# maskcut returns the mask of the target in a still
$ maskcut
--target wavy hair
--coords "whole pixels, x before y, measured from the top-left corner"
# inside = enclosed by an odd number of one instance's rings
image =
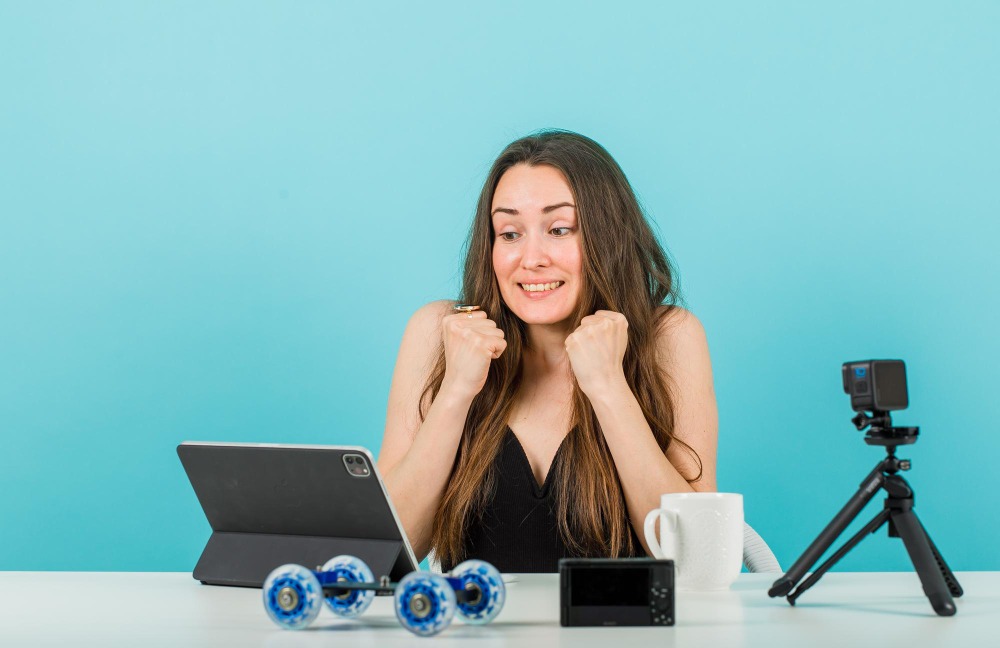
[[[433,525],[431,545],[444,566],[454,564],[464,557],[463,541],[468,523],[492,497],[498,477],[494,465],[522,377],[522,353],[527,343],[525,324],[504,304],[491,261],[495,236],[490,215],[494,193],[503,173],[518,164],[553,166],[563,174],[573,194],[582,242],[583,268],[580,300],[571,318],[576,328],[583,317],[602,309],[623,313],[628,322],[628,343],[623,362],[624,374],[663,453],[671,443],[683,443],[673,438],[674,412],[669,379],[661,372],[656,339],[661,322],[679,302],[679,293],[668,257],[656,238],[623,171],[605,149],[587,137],[566,131],[548,129],[508,144],[492,166],[480,194],[467,245],[460,302],[478,304],[505,334],[507,349],[491,366],[484,388],[473,400],[466,420],[455,461]],[[552,466],[559,534],[567,548],[575,555],[617,557],[637,552],[619,476],[592,406],[574,379],[570,432],[565,442],[563,460]],[[420,415],[422,420],[441,387],[446,369],[443,346],[421,396]],[[700,470],[689,481],[701,478],[701,460],[687,445]]]

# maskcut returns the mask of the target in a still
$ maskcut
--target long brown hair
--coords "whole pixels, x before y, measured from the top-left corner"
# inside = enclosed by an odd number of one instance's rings
[[[585,316],[602,309],[623,313],[628,323],[628,344],[623,363],[624,374],[663,453],[673,440],[674,412],[668,381],[661,372],[655,337],[660,323],[680,299],[669,260],[657,240],[624,173],[608,152],[594,141],[576,133],[554,130],[540,132],[510,143],[494,163],[481,191],[467,244],[461,302],[479,305],[504,333],[508,348],[492,365],[484,387],[471,404],[453,468],[434,521],[431,546],[443,564],[453,564],[463,558],[464,533],[472,516],[479,515],[494,491],[497,477],[493,468],[521,380],[521,357],[527,341],[525,325],[503,302],[492,265],[493,231],[491,216],[493,196],[501,176],[515,164],[548,165],[562,172],[573,194],[583,248],[583,274],[580,300],[573,315],[574,329]],[[560,535],[567,548],[576,555],[617,557],[637,551],[617,470],[590,402],[574,380],[571,430],[565,442],[563,460],[552,466]],[[445,371],[443,346],[419,402],[421,420],[441,387]],[[700,471],[690,481],[701,478],[701,460],[693,454]]]

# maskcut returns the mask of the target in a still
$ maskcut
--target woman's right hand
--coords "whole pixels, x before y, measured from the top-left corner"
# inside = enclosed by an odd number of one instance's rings
[[[445,354],[446,368],[440,392],[473,399],[485,385],[491,362],[500,357],[507,345],[503,333],[492,320],[488,319],[485,312],[477,310],[469,313],[458,313],[446,315],[442,321],[442,336]]]

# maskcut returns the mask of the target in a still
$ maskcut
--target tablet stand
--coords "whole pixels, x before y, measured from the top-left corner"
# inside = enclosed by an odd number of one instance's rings
[[[211,537],[194,570],[193,577],[203,583],[250,587],[261,587],[268,574],[277,566],[290,563],[302,564],[317,568],[336,556],[346,554],[358,557],[371,568],[376,577],[387,575],[394,583],[410,572],[402,541],[247,533],[214,532]]]
[[[911,469],[910,461],[898,459],[895,455],[896,446],[915,443],[919,432],[917,427],[901,428],[892,427],[888,412],[875,412],[872,419],[856,418],[855,423],[861,430],[863,421],[874,423],[864,439],[867,444],[885,446],[887,455],[862,482],[858,490],[783,577],[775,581],[768,593],[770,597],[785,596],[791,605],[867,535],[875,532],[888,521],[888,536],[901,538],[922,584],[924,592],[936,613],[941,616],[952,616],[957,612],[953,597],[960,597],[964,591],[913,511],[914,492],[904,478],[896,473]],[[795,589],[797,584],[811,567],[829,548],[879,490],[884,490],[888,496],[881,511]]]

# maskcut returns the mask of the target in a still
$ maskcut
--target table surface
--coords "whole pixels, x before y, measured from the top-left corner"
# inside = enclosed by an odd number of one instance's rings
[[[309,630],[291,631],[274,626],[262,607],[260,590],[201,585],[185,573],[0,572],[0,646],[47,645],[64,647],[85,645],[268,646],[406,646],[448,644],[473,641],[479,646],[623,646],[641,643],[660,646],[713,646],[717,648],[747,646],[944,646],[987,645],[994,641],[1000,617],[1000,572],[965,572],[956,574],[965,591],[953,618],[935,616],[914,573],[829,573],[791,608],[783,599],[768,599],[766,592],[775,575],[743,574],[730,590],[721,592],[677,592],[675,627],[609,628],[564,628],[559,625],[559,594],[556,574],[515,575],[507,587],[507,604],[494,622],[484,626],[464,625],[459,619],[435,638],[418,638],[401,628],[394,616],[391,597],[377,597],[368,611],[357,620],[342,620],[324,609]]]

